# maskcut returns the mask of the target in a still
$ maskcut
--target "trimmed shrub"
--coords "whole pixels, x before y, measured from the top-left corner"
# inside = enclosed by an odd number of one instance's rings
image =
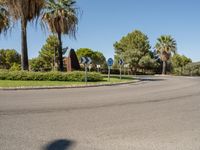
[[[81,82],[85,80],[85,72],[77,71],[68,73],[60,72],[36,72],[18,71],[0,70],[0,80],[25,80],[42,81],[70,81]],[[88,81],[91,82],[102,81],[103,79],[103,78],[100,73],[90,72],[88,72]]]

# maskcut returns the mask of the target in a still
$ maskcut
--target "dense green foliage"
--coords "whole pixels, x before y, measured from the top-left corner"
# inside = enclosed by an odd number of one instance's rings
[[[160,67],[160,63],[154,58],[154,56],[153,52],[149,51],[146,55],[141,58],[138,64],[138,68],[136,74],[154,74],[158,72],[156,71],[158,71]],[[120,66],[118,60],[120,59],[119,56],[120,55],[115,55],[115,59],[113,67],[112,71],[113,70],[117,70],[115,71],[118,75],[119,74],[119,70]],[[125,65],[122,66],[122,68],[123,74],[125,71],[125,74],[131,74],[129,67],[129,66],[125,61]]]
[[[12,71],[20,71],[21,69],[21,68],[20,64],[16,63],[13,63],[13,64],[9,70]]]
[[[150,72],[155,73],[157,68],[158,68],[160,64],[149,54],[147,55],[146,55],[140,59],[139,66],[139,68],[143,70],[144,73]]]
[[[150,51],[150,46],[148,38],[145,34],[140,31],[137,30],[123,37],[122,38],[119,42],[117,42],[114,44],[115,52],[117,56],[117,58],[123,58],[125,62],[125,63],[129,64],[129,68],[136,73],[138,68],[139,68],[139,63],[143,56],[144,57],[147,53],[148,55],[149,49]]]
[[[173,73],[177,75],[182,75],[183,74],[183,70],[186,65],[192,62],[193,61],[189,58],[187,58],[187,57],[183,55],[176,54],[172,57],[172,61],[171,59],[173,68]]]
[[[46,66],[49,68],[51,69],[49,70],[53,70],[54,67],[57,62],[58,58],[58,49],[59,43],[58,38],[54,35],[50,35],[47,39],[45,44],[43,46],[39,53],[39,59],[40,57],[43,61],[44,59],[45,65]]]
[[[38,57],[31,60],[30,63],[30,69],[33,71],[50,71],[54,69],[57,62],[58,57],[58,53],[57,49],[59,44],[58,38],[56,36],[52,35],[50,35],[47,39],[45,44],[44,44],[42,48],[39,52],[39,56]]]
[[[31,71],[50,71],[57,70],[58,58],[58,49],[59,43],[58,38],[54,35],[50,35],[47,39],[45,44],[44,44],[42,48],[39,52],[39,56],[30,60],[30,67]],[[66,48],[62,50],[63,54],[66,52]]]
[[[88,48],[81,48],[77,50],[76,53],[79,60],[80,62],[81,57],[90,57],[92,59],[93,69],[96,69],[96,65],[101,65],[102,70],[103,69],[106,68],[106,59],[102,53],[98,51],[94,51]]]
[[[68,73],[58,72],[36,72],[18,71],[0,70],[0,80],[25,80],[42,81],[72,81],[81,82],[85,80],[85,73],[83,72],[72,72]],[[103,79],[103,78],[100,73],[89,72],[88,75],[88,80],[89,82],[102,81]]]
[[[5,49],[7,50],[1,49],[0,52],[0,69],[9,69],[15,64],[16,64],[20,65],[20,59],[21,61],[20,57],[21,57],[20,55],[16,50],[12,49]]]
[[[182,70],[182,75],[189,76],[200,76],[200,62],[196,62],[198,63],[190,63],[185,66]]]
[[[34,58],[30,60],[30,67],[31,71],[39,72],[42,71],[42,72],[45,71],[50,71],[51,70],[51,66],[50,66],[40,57],[36,58]]]

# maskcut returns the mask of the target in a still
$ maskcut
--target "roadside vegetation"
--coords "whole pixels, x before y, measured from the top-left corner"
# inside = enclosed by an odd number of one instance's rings
[[[43,87],[61,86],[84,86],[87,84],[83,81],[50,81],[33,81],[27,80],[29,81],[15,80],[0,80],[0,88],[24,87]],[[111,76],[110,81],[108,81],[108,79],[105,75],[103,78],[102,76],[102,81],[96,81],[88,82],[87,85],[95,85],[110,84],[123,83],[130,82],[134,82],[134,78],[132,76],[122,77],[122,79],[119,78],[119,76]]]
[[[22,80],[29,81],[27,80],[36,81],[70,81],[81,82],[85,80],[85,72],[77,71],[67,73],[61,72],[37,72],[19,71],[14,71],[4,70],[0,70],[0,80]],[[87,75],[88,81],[91,82],[102,81],[103,79],[102,75],[99,73],[93,72],[89,72]]]
[[[184,68],[179,68],[179,72],[181,69],[181,75],[190,76],[200,76],[200,62],[196,63],[190,63],[183,67]]]
[[[76,39],[76,35],[78,23],[79,9],[76,5],[76,0],[26,0],[22,2],[22,0],[0,0],[0,34],[6,34],[9,29],[13,28],[17,22],[21,22],[21,53],[19,53],[14,49],[0,49],[0,79],[2,82],[10,80],[18,82],[17,80],[22,80],[25,84],[25,81],[42,81],[46,82],[50,81],[59,82],[67,81],[69,84],[75,82],[83,82],[85,77],[84,68],[83,64],[80,71],[66,73],[66,67],[63,61],[63,59],[69,49],[68,46],[62,44],[62,34]],[[200,76],[200,63],[193,63],[191,59],[178,53],[176,39],[169,35],[161,35],[157,40],[155,45],[150,45],[148,36],[140,30],[134,30],[121,38],[121,39],[113,44],[115,50],[114,63],[111,70],[111,74],[120,74],[119,68],[122,68],[122,75],[145,74],[167,74],[191,76]],[[90,48],[80,48],[75,51],[80,62],[81,57],[90,57],[93,63],[88,66],[88,82],[106,82],[102,74],[108,74],[108,68],[105,56],[98,50],[94,50]],[[28,59],[27,32],[27,27],[29,22],[33,22],[36,23],[41,22],[43,29],[48,30],[52,33],[47,39],[40,51],[38,57],[30,59]],[[123,58],[124,63],[121,67],[118,62],[118,61]],[[113,82],[116,78],[112,78]]]

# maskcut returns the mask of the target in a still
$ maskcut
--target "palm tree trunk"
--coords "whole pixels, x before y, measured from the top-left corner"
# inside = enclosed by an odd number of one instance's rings
[[[58,51],[58,55],[59,63],[58,61],[59,65],[59,71],[63,71],[64,70],[63,63],[63,59],[62,54],[63,56],[62,51],[62,46],[61,33],[58,33],[59,46]]]
[[[166,61],[163,61],[163,63],[162,74],[165,75],[166,73]]]
[[[21,52],[21,64],[22,70],[29,70],[28,59],[28,55],[27,40],[27,22],[23,17],[21,20],[21,49],[22,47]]]

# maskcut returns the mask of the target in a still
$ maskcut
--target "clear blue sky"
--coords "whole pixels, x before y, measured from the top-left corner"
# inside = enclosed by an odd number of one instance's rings
[[[152,47],[154,47],[157,38],[163,34],[169,34],[177,40],[178,48],[178,52],[187,56],[193,59],[193,61],[200,61],[200,0],[77,0],[77,4],[83,12],[82,16],[79,23],[79,29],[77,35],[77,40],[70,39],[64,35],[63,42],[64,46],[68,46],[76,49],[84,47],[103,52],[106,57],[114,57],[114,52],[113,43],[121,39],[121,37],[136,29],[140,30],[148,35]],[[48,36],[48,33],[44,34],[38,26],[37,30],[34,25],[29,25],[28,30],[28,37],[29,58],[37,57],[38,53]],[[18,24],[6,38],[1,36],[0,39],[0,48],[14,48],[20,52],[20,27]]]

